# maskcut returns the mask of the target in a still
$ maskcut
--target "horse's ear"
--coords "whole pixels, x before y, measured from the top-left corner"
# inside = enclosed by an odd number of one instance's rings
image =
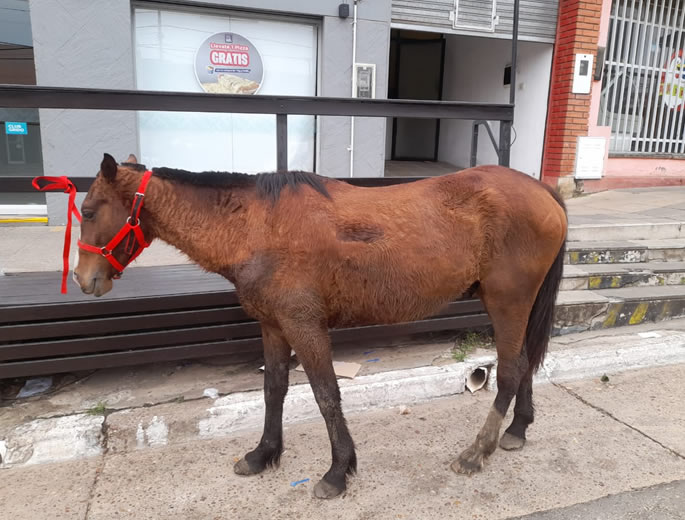
[[[114,158],[110,154],[105,153],[103,159],[101,163],[100,170],[105,179],[109,181],[113,181],[116,177],[117,171],[117,164]]]
[[[138,162],[137,158],[134,154],[130,154],[126,161],[127,163],[134,164],[138,164]]]

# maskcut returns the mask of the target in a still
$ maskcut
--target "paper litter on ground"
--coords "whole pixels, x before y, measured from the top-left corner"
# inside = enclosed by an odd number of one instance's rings
[[[353,379],[357,374],[361,367],[362,366],[358,363],[337,361],[333,361],[333,366],[335,374],[339,377],[343,377]],[[297,371],[304,372],[304,367],[300,364],[295,370]]]
[[[295,356],[295,352],[291,349],[291,355],[290,353],[291,358]],[[264,371],[265,367],[264,365],[259,368],[260,371]]]

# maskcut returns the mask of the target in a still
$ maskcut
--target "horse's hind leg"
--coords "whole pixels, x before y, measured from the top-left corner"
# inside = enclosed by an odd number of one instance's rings
[[[290,353],[290,346],[279,331],[262,325],[262,335],[264,347],[265,366],[264,379],[265,419],[263,435],[256,449],[246,454],[244,458],[237,462],[234,467],[235,473],[242,475],[250,475],[260,473],[269,465],[278,465],[282,449],[282,422],[283,404],[288,388]]]
[[[500,447],[506,450],[515,450],[520,449],[524,446],[526,439],[526,428],[534,421],[534,411],[532,395],[532,372],[528,371],[523,377],[520,383],[518,391],[516,395],[516,401],[514,411],[514,417],[511,424],[500,440]]]
[[[484,424],[472,445],[461,453],[458,458],[452,465],[452,469],[458,473],[471,474],[481,470],[485,459],[496,449],[502,422],[511,402],[518,390],[522,379],[528,369],[528,360],[522,348],[528,319],[535,296],[528,298],[513,291],[507,294],[500,290],[488,291],[486,284],[481,284],[481,298],[493,322],[498,359],[497,376],[498,391],[493,405]]]

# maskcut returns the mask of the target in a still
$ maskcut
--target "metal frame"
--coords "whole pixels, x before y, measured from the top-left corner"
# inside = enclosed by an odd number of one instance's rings
[[[679,85],[681,90],[681,101],[678,108],[671,109],[666,107],[661,92],[664,86],[663,77],[667,74],[671,57],[685,47],[685,0],[614,0],[610,16],[610,37],[607,45],[598,125],[611,127],[610,156],[637,156],[682,158],[685,154],[685,142],[683,134],[685,130],[685,96],[682,92],[685,83],[682,78],[676,79],[672,85]]]
[[[513,105],[504,103],[483,103],[451,101],[386,100],[351,98],[288,96],[190,93],[134,90],[121,90],[0,84],[0,108],[36,108],[161,111],[208,112],[301,115],[373,117],[391,117],[461,119],[483,119],[509,122],[513,116]]]
[[[249,96],[222,94],[189,93],[34,86],[16,85],[0,85],[0,108],[34,108],[165,111],[248,113],[277,114],[277,170],[287,170],[287,115],[300,115],[425,118],[430,119],[463,119],[500,121],[500,158],[500,164],[508,165],[508,142],[506,138],[513,122],[514,104],[503,104],[460,102],[404,100],[379,100],[348,98],[278,96]],[[0,191],[8,191],[5,180],[0,177]]]
[[[479,126],[483,126],[486,128],[492,144],[496,151],[498,156],[498,161],[502,161],[500,155],[501,151],[498,146],[496,138],[488,121],[477,120],[473,122],[472,137],[470,163],[470,167],[476,166],[477,160],[477,156],[479,132]]]

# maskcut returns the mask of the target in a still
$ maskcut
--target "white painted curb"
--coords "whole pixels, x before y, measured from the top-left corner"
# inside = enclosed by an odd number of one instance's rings
[[[386,408],[423,402],[465,392],[465,380],[476,367],[495,364],[495,355],[470,358],[467,362],[439,367],[425,367],[387,372],[340,382],[344,413],[358,412],[374,408]],[[640,338],[632,333],[629,337],[640,339],[632,347],[627,339],[625,347],[599,350],[595,347],[572,348],[549,353],[542,368],[534,378],[534,384],[571,381],[636,369],[681,363],[685,363],[685,332],[660,332],[658,338]],[[259,429],[263,425],[264,415],[263,393],[258,391],[233,394],[216,400],[213,406],[208,409],[209,417],[199,422],[199,436],[204,437],[223,436],[245,430]],[[284,404],[284,424],[300,422],[318,418],[320,414],[309,384],[302,384],[290,388]],[[490,372],[486,389],[496,391],[496,364]]]
[[[685,332],[661,330],[645,334],[627,333],[582,340],[583,346],[558,347],[550,353],[534,380],[536,384],[579,380],[636,369],[685,363]],[[386,372],[339,381],[344,411],[348,413],[415,404],[465,392],[465,380],[476,367],[493,365],[496,357],[492,355],[469,358],[466,362],[436,367],[432,366]],[[103,448],[102,428],[104,417],[76,414],[70,416],[35,420],[17,427],[5,438],[0,440],[1,467],[63,461],[102,454]],[[264,412],[263,393],[258,391],[236,393],[216,399],[203,417],[197,417],[197,435],[202,438],[222,437],[244,430],[260,430],[263,424]],[[290,388],[284,406],[284,425],[320,418],[320,414],[309,384],[300,384]],[[153,417],[147,429],[140,424],[136,433],[137,448],[165,445],[174,429],[174,417]],[[487,386],[487,390],[496,390],[496,366],[492,366]]]
[[[685,333],[679,332],[653,331],[659,337],[640,338],[632,344],[627,336],[623,347],[599,350],[595,347],[577,347],[550,353],[547,357],[537,377],[538,381],[543,378],[553,382],[563,382],[602,376],[606,373],[614,373],[630,370],[676,364],[685,362]],[[638,335],[632,334],[633,339]]]
[[[102,453],[102,444],[103,440],[102,429],[104,417],[85,414],[77,414],[62,417],[34,420],[19,426],[5,439],[1,441],[2,447],[2,463],[0,467],[7,467],[19,465],[28,465],[57,462],[98,455]]]
[[[390,371],[367,376],[362,376],[352,380],[339,380],[344,413],[356,412],[375,408],[385,408],[422,402],[463,392],[471,364],[461,363],[439,367],[430,366],[404,370]],[[262,391],[233,394],[217,399],[212,407],[208,409],[209,417],[199,422],[199,436],[204,437],[216,437],[243,430],[258,429],[264,424],[264,405]],[[318,417],[320,413],[309,384],[301,384],[290,388],[284,403],[284,424],[299,422]]]

